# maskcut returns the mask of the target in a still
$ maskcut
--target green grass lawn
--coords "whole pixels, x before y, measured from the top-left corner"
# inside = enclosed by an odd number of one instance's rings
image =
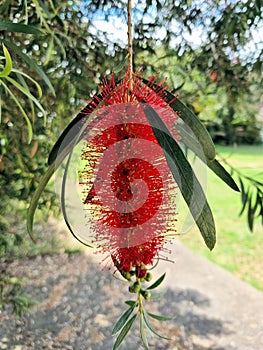
[[[256,220],[253,233],[249,231],[246,215],[238,216],[241,209],[241,198],[240,194],[230,189],[219,179],[214,174],[209,171],[208,178],[208,200],[213,212],[216,223],[217,231],[217,242],[215,247],[211,253],[206,247],[197,228],[195,227],[185,234],[180,236],[182,242],[197,253],[206,257],[217,264],[228,270],[243,280],[249,283],[258,289],[263,290],[263,227],[259,219]],[[238,146],[234,148],[219,146],[217,148],[218,153],[224,157],[233,166],[238,167],[244,174],[255,177],[263,183],[263,145],[259,146]],[[180,210],[179,212],[179,223],[180,221]]]

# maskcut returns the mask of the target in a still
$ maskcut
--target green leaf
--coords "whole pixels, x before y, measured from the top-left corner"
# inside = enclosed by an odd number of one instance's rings
[[[260,211],[258,215],[259,216],[261,216],[261,220],[262,218],[261,222],[263,226],[263,194],[261,194],[261,200],[259,206],[260,204]]]
[[[59,155],[56,160],[56,162],[53,162],[48,169],[45,175],[42,177],[38,187],[33,196],[28,209],[27,216],[27,228],[28,232],[33,240],[33,226],[34,216],[37,206],[39,199],[41,195],[48,183],[50,179],[57,169],[62,163],[67,156],[73,149],[75,144],[75,140],[71,140],[73,141],[67,144],[67,145]],[[75,235],[65,217],[65,221],[69,228],[73,236],[80,242],[88,247],[93,247],[93,246],[81,240]],[[69,158],[64,172],[63,183],[64,183],[65,174],[69,163]],[[61,205],[63,211],[63,200],[61,197]],[[63,193],[63,188],[62,191]]]
[[[250,189],[249,187],[247,191],[245,190],[243,182],[240,177],[239,177],[241,192],[242,207],[240,212],[239,215],[240,216],[242,215],[246,207],[248,200],[248,199],[250,195]]]
[[[33,226],[34,216],[40,196],[44,190],[52,176],[63,161],[69,152],[70,151],[66,148],[62,154],[57,158],[57,161],[52,164],[51,164],[46,173],[41,179],[39,184],[35,192],[34,193],[29,206],[27,214],[27,229],[30,236],[33,237]],[[68,148],[72,147],[71,143],[70,145],[69,143]]]
[[[118,333],[127,321],[130,316],[132,313],[134,309],[136,304],[133,305],[123,313],[119,320],[117,321],[112,331],[112,335],[114,335]]]
[[[254,208],[252,206],[252,195],[251,195],[248,200],[248,210],[247,214],[248,224],[250,231],[253,231],[254,217]]]
[[[100,101],[95,109],[89,114],[84,110],[88,109],[89,104],[72,120],[64,130],[53,147],[49,155],[48,160],[48,165],[51,165],[55,161],[58,156],[63,150],[65,146],[68,142],[73,142],[77,139],[81,140],[80,134],[81,132],[92,118],[96,117],[97,112],[105,103],[102,96],[98,93],[97,98]],[[67,137],[67,143],[64,142]],[[112,90],[112,95],[114,92]]]
[[[104,105],[104,101],[101,101],[93,112],[88,115],[83,109],[68,125],[64,130],[53,147],[49,155],[48,160],[48,165],[50,165],[54,162],[61,152],[63,152],[64,148],[67,147],[68,143],[71,143],[76,144],[75,140],[77,139],[81,139],[80,135],[82,130],[84,130],[85,126],[87,126],[89,121],[95,116],[99,108],[100,108]],[[65,142],[66,137],[67,138],[67,142]]]
[[[126,300],[125,303],[130,306],[132,306],[136,305],[137,302],[132,300]]]
[[[44,34],[44,32],[38,28],[34,26],[24,24],[8,22],[0,20],[0,31],[21,32],[20,33],[39,35],[40,34]]]
[[[146,314],[145,313],[144,311],[143,313],[143,317],[146,325],[149,330],[154,334],[163,339],[170,340],[172,339],[170,338],[168,338],[161,335],[152,327],[148,319]]]
[[[46,66],[49,62],[54,52],[54,36],[51,36],[51,39],[49,44],[48,47],[46,54],[44,64],[43,62],[43,66]]]
[[[15,80],[9,77],[6,77],[7,80],[12,84],[25,95],[31,100],[32,100],[39,109],[43,114],[44,122],[45,125],[46,123],[46,112],[43,107],[37,99],[32,95],[30,91],[25,88]]]
[[[240,190],[235,181],[233,178],[220,163],[217,159],[212,160],[214,161],[208,161],[207,164],[208,167],[231,188],[236,191],[239,192],[240,192]]]
[[[12,69],[12,60],[8,50],[5,46],[6,45],[2,45],[4,55],[5,59],[5,65],[3,69],[0,73],[0,78],[4,78],[8,76],[11,73]]]
[[[191,134],[186,131],[185,128],[180,126],[180,123],[177,124],[177,127],[180,133],[179,133],[182,138],[182,142],[195,153],[202,161],[206,163],[209,168],[218,176],[229,186],[235,191],[239,191],[239,189],[233,178],[231,176],[221,164],[215,158],[215,148],[212,140],[210,135],[202,123],[190,109],[186,106],[178,98],[170,104],[174,111],[178,112],[181,119],[189,126],[191,130],[195,135],[196,139],[193,138]],[[167,102],[172,101],[175,97],[173,94],[166,90],[166,98]],[[200,152],[200,144],[202,147],[202,152]],[[148,80],[143,80],[146,82]]]
[[[164,321],[172,320],[174,317],[169,317],[158,315],[148,312],[147,311],[147,315],[148,315],[153,318],[157,320]]]
[[[241,191],[241,196],[242,204],[244,204],[246,200],[246,194],[244,185],[242,180],[241,177],[238,177],[240,185]]]
[[[32,58],[21,51],[23,50],[19,49],[20,48],[8,40],[3,40],[5,44],[19,56],[23,59],[23,61],[27,63],[29,67],[39,75],[39,76],[45,83],[49,88],[53,95],[55,96],[55,90],[46,74],[44,72]]]
[[[242,207],[239,213],[239,215],[240,217],[243,213],[246,207],[248,200],[249,196],[248,198],[248,193],[249,192],[245,193],[243,199],[242,198],[243,203]]]
[[[149,350],[149,347],[147,339],[145,332],[145,323],[144,314],[143,311],[140,315],[140,335],[145,349],[148,350]]]
[[[200,145],[196,138],[195,138],[190,134],[192,133],[187,132],[185,127],[182,127],[178,122],[177,129],[179,130],[179,134],[181,137],[180,143],[182,143],[188,148],[192,150],[199,158],[201,160],[222,180],[231,188],[236,191],[240,191],[236,183],[232,177],[226,170],[219,162],[216,158],[212,161],[208,160],[205,155],[201,149]]]
[[[254,208],[256,213],[257,208],[259,208],[259,212],[258,216],[261,216],[261,205],[263,205],[263,198],[262,198],[260,193],[261,193],[260,189],[257,188],[257,194],[256,199],[255,206]]]
[[[121,344],[125,338],[132,326],[137,316],[137,314],[135,314],[125,325],[117,338],[115,343],[113,347],[113,350],[118,350]]]
[[[63,44],[60,39],[56,36],[54,36],[54,39],[57,45],[59,46],[63,56],[64,61],[65,60],[67,56],[66,51]]]
[[[5,1],[1,3],[1,5],[0,10],[2,14],[6,12],[8,9],[10,5],[11,0],[5,0]]]
[[[206,197],[200,184],[193,171],[191,166],[182,151],[180,147],[174,139],[165,125],[159,116],[151,106],[147,105],[143,108],[156,137],[160,145],[167,153],[169,157],[165,154],[168,164],[173,175],[195,221],[201,233],[208,248],[212,250],[216,242],[216,234],[215,225],[212,213],[207,201]]]
[[[19,75],[23,76],[32,82],[36,87],[38,92],[39,98],[43,97],[42,96],[42,91],[41,87],[38,83],[37,81],[27,74],[21,71],[16,69],[12,69],[13,72]]]
[[[37,17],[41,19],[41,21],[43,20],[42,11],[41,12],[40,2],[37,0],[32,0],[32,1],[35,6]],[[43,4],[43,8],[45,8],[44,4],[42,3]]]
[[[27,114],[19,101],[13,93],[9,88],[4,82],[0,80],[0,85],[1,83],[7,92],[11,97],[14,101],[17,106],[25,119],[27,124],[28,134],[28,143],[30,143],[32,139],[33,135],[33,131],[31,122]]]
[[[216,154],[214,144],[209,133],[208,132],[205,127],[192,111],[177,98],[177,99],[173,101],[170,105],[173,110],[179,113],[180,118],[190,127],[203,149],[203,151],[207,159],[211,160],[215,159]],[[166,92],[166,99],[168,102],[174,99],[174,95],[167,91]]]
[[[180,117],[190,128],[201,145],[204,153],[207,159],[212,160],[215,158],[216,154],[214,144],[212,140],[210,135],[203,124],[189,108],[175,96],[167,90],[165,90],[165,94],[166,94],[164,99],[168,102],[173,110],[178,113]],[[144,79],[142,81],[150,86],[157,87],[157,85],[150,83],[148,80]]]
[[[2,121],[2,98],[3,88],[1,84],[0,85],[0,125]]]
[[[33,232],[33,226],[34,216],[37,206],[40,197],[45,188],[56,169],[55,164],[55,163],[49,167],[47,172],[46,173],[42,178],[37,189],[34,194],[30,203],[27,214],[27,230],[32,240],[34,241]]]
[[[51,177],[62,163],[65,158],[69,155],[64,172],[63,180],[62,185],[61,206],[65,221],[69,229],[74,237],[83,244],[89,247],[94,247],[81,240],[76,236],[71,227],[67,219],[65,207],[65,200],[64,196],[65,186],[66,177],[69,166],[70,158],[73,150],[76,144],[80,139],[80,135],[81,128],[85,128],[88,121],[85,123],[80,123],[81,127],[77,125],[78,129],[77,132],[74,130],[72,131],[73,128],[71,124],[74,125],[84,117],[84,114],[80,113],[66,129],[64,132],[65,134],[64,138],[58,140],[59,145],[55,151],[54,155],[54,159],[50,165],[46,174],[42,178],[38,187],[34,194],[32,199],[28,210],[27,221],[28,233],[32,238],[33,228],[33,224],[34,216],[37,206],[37,204],[42,193]],[[90,117],[96,115],[96,110],[90,114]],[[66,136],[68,137],[67,142],[63,142]],[[71,135],[67,135],[70,133],[71,131]],[[76,122],[74,121],[79,118]]]
[[[28,91],[30,91],[30,89],[24,77],[22,76],[24,75],[16,74],[16,80]],[[32,119],[34,122],[35,118],[35,106],[33,101],[31,100],[33,99],[28,99],[29,104],[30,104]]]
[[[165,273],[159,278],[158,279],[158,280],[148,287],[147,290],[151,290],[156,288],[161,284],[165,277],[166,273]]]
[[[48,158],[48,165],[52,164],[67,145],[64,141],[66,137],[68,138],[69,142],[71,142],[75,139],[79,137],[79,133],[81,132],[82,124],[82,120],[83,120],[87,119],[87,115],[84,113],[80,112],[67,126],[59,137],[55,144],[52,148]]]

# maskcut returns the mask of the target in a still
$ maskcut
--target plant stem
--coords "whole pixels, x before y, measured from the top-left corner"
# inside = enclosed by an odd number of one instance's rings
[[[129,77],[130,81],[132,81],[133,67],[133,47],[132,24],[132,0],[128,0],[127,10],[128,16],[128,56],[128,63]]]
[[[143,310],[142,296],[139,291],[138,296],[139,310],[139,314],[142,314]]]

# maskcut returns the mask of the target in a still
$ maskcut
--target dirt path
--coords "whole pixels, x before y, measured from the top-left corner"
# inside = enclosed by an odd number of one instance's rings
[[[181,244],[177,243],[171,248],[175,261],[174,266],[168,265],[166,282],[169,283],[169,300],[173,300],[173,305],[176,305],[174,313],[178,315],[175,321],[176,324],[183,324],[186,332],[189,336],[194,345],[194,349],[233,350],[263,350],[263,293],[255,289],[249,285],[241,281],[228,272],[190,251]],[[163,265],[158,268],[162,269]]]
[[[130,297],[126,284],[122,284],[114,278],[108,270],[102,271],[98,263],[100,258],[89,253],[70,256],[65,254],[13,262],[8,268],[19,277],[27,278],[27,293],[40,303],[30,314],[20,319],[10,315],[9,309],[1,313],[0,350],[62,349],[83,350],[112,350],[113,340],[111,334],[112,326],[125,308],[124,301]],[[164,285],[166,293],[159,302],[149,301],[146,306],[153,312],[175,316],[174,320],[163,323],[156,322],[155,327],[164,335],[173,338],[170,342],[153,337],[149,341],[150,349],[161,350],[263,350],[263,294],[237,279],[227,272],[191,252],[176,241],[172,248],[171,258],[176,262],[172,263],[162,262],[155,271],[156,278],[166,270],[167,274]],[[122,348],[126,350],[143,350],[136,330],[134,326],[134,331]]]

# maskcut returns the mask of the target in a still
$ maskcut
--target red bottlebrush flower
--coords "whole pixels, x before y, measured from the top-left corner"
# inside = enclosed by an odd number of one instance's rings
[[[174,128],[173,124],[177,119],[177,115],[164,100],[165,91],[164,82],[156,85],[156,77],[152,77],[147,85],[143,83],[142,79],[135,76],[130,80],[127,74],[122,81],[116,84],[113,75],[109,81],[105,79],[100,87],[101,93],[94,96],[82,113],[95,113],[93,119],[84,132],[86,144],[82,152],[82,158],[86,165],[85,169],[81,172],[80,183],[82,190],[84,207],[91,216],[95,236],[93,240],[99,247],[102,252],[107,252],[112,258],[115,266],[121,271],[130,271],[134,268],[139,269],[137,277],[142,278],[147,273],[143,266],[151,265],[162,249],[165,242],[165,236],[168,231],[167,225],[170,220],[174,220],[174,212],[171,208],[171,193],[175,185],[162,149],[159,145],[145,113],[145,106],[150,106],[162,119],[169,128]]]

